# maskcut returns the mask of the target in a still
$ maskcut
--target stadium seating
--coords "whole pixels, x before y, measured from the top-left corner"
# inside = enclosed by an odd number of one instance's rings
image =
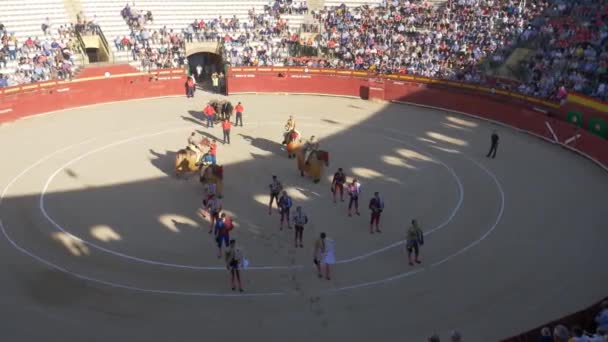
[[[144,12],[152,11],[154,22],[145,26],[150,29],[157,31],[164,27],[179,32],[196,19],[211,20],[219,17],[228,18],[235,16],[243,21],[248,20],[248,11],[254,8],[257,13],[263,12],[264,6],[269,4],[269,0],[241,0],[233,1],[211,0],[177,0],[171,1],[171,6],[167,6],[167,2],[160,0],[145,0],[136,2],[134,8]],[[96,15],[96,21],[100,26],[108,41],[112,41],[118,37],[129,36],[130,30],[120,14],[126,3],[119,0],[81,0],[84,13],[90,18]],[[135,66],[139,66],[139,62],[134,62],[130,52],[117,50],[114,44],[110,44],[115,56],[115,62],[120,63],[130,62]],[[285,17],[293,27],[297,27],[303,20],[303,15],[286,15]]]
[[[71,22],[65,9],[63,0],[41,0],[33,1],[11,0],[0,0],[0,22],[4,24],[8,33],[13,33],[21,45],[29,38],[35,39],[36,37],[43,38],[44,36],[41,26],[48,18],[51,25],[51,37],[58,38],[57,29],[61,26],[68,26]],[[8,61],[6,68],[0,69],[0,73],[6,74],[10,74],[14,72],[17,65],[17,61]],[[74,54],[76,65],[80,65],[82,61],[80,54]]]

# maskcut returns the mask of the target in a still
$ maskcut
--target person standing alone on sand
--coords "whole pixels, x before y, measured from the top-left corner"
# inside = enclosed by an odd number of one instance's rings
[[[491,146],[489,151],[486,157],[494,159],[496,156],[499,139],[499,137],[496,130],[494,130],[491,136]]]
[[[271,215],[271,211],[273,202],[276,200],[277,206],[278,208],[279,204],[279,194],[281,193],[282,189],[282,185],[278,180],[276,175],[271,176],[273,180],[272,182],[269,186],[270,190],[270,200],[268,210],[268,214]]]
[[[302,209],[299,205],[296,209],[296,213],[293,218],[295,229],[295,248],[299,247],[303,249],[303,244],[302,242],[304,226],[308,223],[308,218],[306,214],[302,212]]]
[[[243,291],[240,274],[240,267],[243,263],[243,256],[241,250],[236,247],[236,242],[233,238],[230,242],[228,250],[226,252],[225,258],[226,260],[227,268],[230,272],[231,276],[231,282],[232,290],[234,291],[237,285],[240,292],[244,292]]]
[[[315,264],[319,278],[323,278],[322,269],[320,268],[324,267],[326,272],[326,277],[329,278],[328,270],[327,265],[323,264],[326,252],[326,233],[321,233],[319,238],[316,241],[314,247],[314,252],[313,263]]]
[[[244,108],[240,101],[235,108],[236,113],[235,126],[239,126],[239,122],[240,124],[240,126],[243,127],[242,115],[244,110]]]
[[[283,190],[282,195],[278,201],[278,204],[280,212],[280,230],[283,230],[283,222],[286,221],[289,229],[290,227],[291,229],[290,218],[290,207],[291,209],[293,203],[291,197],[286,193],[288,192],[284,191]]]
[[[352,209],[354,205],[354,207],[356,215],[360,215],[359,211],[358,210],[358,199],[361,192],[361,184],[356,180],[358,179],[354,179],[353,178],[352,183],[348,184],[347,190],[350,197],[348,209],[348,216],[352,216]]]
[[[333,202],[336,203],[336,196],[339,190],[340,194],[340,198],[343,203],[344,199],[343,197],[344,191],[344,184],[346,181],[346,177],[344,173],[342,168],[339,168],[337,172],[334,175],[332,182],[332,186],[331,190],[333,194]]]
[[[407,237],[406,248],[408,253],[408,257],[409,265],[413,266],[415,262],[419,264],[422,262],[419,259],[419,247],[424,244],[424,235],[422,231],[419,227],[417,220],[413,219],[410,227],[407,232]],[[414,261],[412,261],[412,252],[414,252],[415,257]]]
[[[224,144],[230,144],[230,136],[231,124],[229,120],[227,119],[226,119],[222,122],[223,136]]]
[[[381,214],[384,209],[384,202],[380,197],[378,192],[374,192],[374,197],[370,200],[369,207],[371,211],[370,228],[370,234],[374,233],[373,227],[375,222],[376,232],[380,233],[381,231],[379,227],[380,218]]]

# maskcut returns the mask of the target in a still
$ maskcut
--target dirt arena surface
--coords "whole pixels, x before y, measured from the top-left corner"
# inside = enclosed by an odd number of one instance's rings
[[[206,128],[200,112],[210,95],[198,94],[194,100],[183,97],[133,101],[82,108],[31,118],[0,127],[1,231],[0,248],[3,336],[6,341],[343,341],[423,341],[435,331],[445,339],[453,328],[461,331],[467,341],[496,341],[579,309],[605,296],[608,229],[604,220],[608,193],[607,174],[593,163],[559,147],[530,136],[459,115],[418,107],[330,97],[249,95],[230,97],[233,104],[241,100],[245,106],[244,127],[232,127],[232,144],[218,147],[218,161],[225,166],[224,207],[238,224],[232,235],[243,249],[252,266],[243,273],[245,293],[230,291],[229,277],[208,230],[208,223],[198,215],[203,190],[196,176],[184,181],[172,177],[175,152],[184,146],[192,130],[203,136],[222,138],[221,127]],[[291,113],[304,136],[316,135],[330,155],[330,165],[319,185],[301,176],[279,143],[284,125]],[[268,188],[272,175],[276,173],[297,205],[301,205],[311,220],[304,233],[304,248],[293,248],[293,230],[279,231],[279,214],[267,215]],[[362,182],[361,216],[347,217],[346,203],[332,204],[329,179],[339,166]],[[312,262],[313,242],[322,230],[335,241],[337,260],[331,281],[317,279]],[[417,218],[426,234],[421,265],[409,266],[402,244],[410,219]],[[386,205],[381,224],[384,233],[370,235],[368,202],[374,191],[379,191]],[[492,129],[497,129],[501,138],[497,159],[485,159]]]

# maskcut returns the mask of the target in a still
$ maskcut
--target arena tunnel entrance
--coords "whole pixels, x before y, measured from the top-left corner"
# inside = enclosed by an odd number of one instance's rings
[[[188,69],[189,75],[193,76],[199,89],[225,94],[226,83],[224,63],[220,54],[207,51],[193,53],[188,55]]]
[[[194,76],[195,80],[199,83],[203,83],[211,80],[212,73],[217,73],[224,72],[223,61],[220,55],[215,53],[207,52],[198,52],[188,56],[188,66],[190,75]]]

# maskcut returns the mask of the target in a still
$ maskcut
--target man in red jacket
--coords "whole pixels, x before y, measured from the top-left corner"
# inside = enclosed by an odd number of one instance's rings
[[[240,101],[235,108],[236,113],[236,117],[235,126],[238,126],[240,121],[240,125],[242,128],[243,124],[242,119],[242,114],[244,110],[244,108],[241,103]]]
[[[209,104],[207,104],[203,111],[203,112],[206,116],[207,120],[207,125],[208,129],[209,127],[213,128],[214,127],[213,123],[214,121],[214,117],[216,113],[214,108]]]
[[[225,119],[222,123],[223,134],[224,144],[230,144],[230,134],[231,124],[229,120],[227,119]]]
[[[194,97],[194,93],[195,85],[193,77],[189,76],[187,80],[186,85],[187,98],[191,98]]]

